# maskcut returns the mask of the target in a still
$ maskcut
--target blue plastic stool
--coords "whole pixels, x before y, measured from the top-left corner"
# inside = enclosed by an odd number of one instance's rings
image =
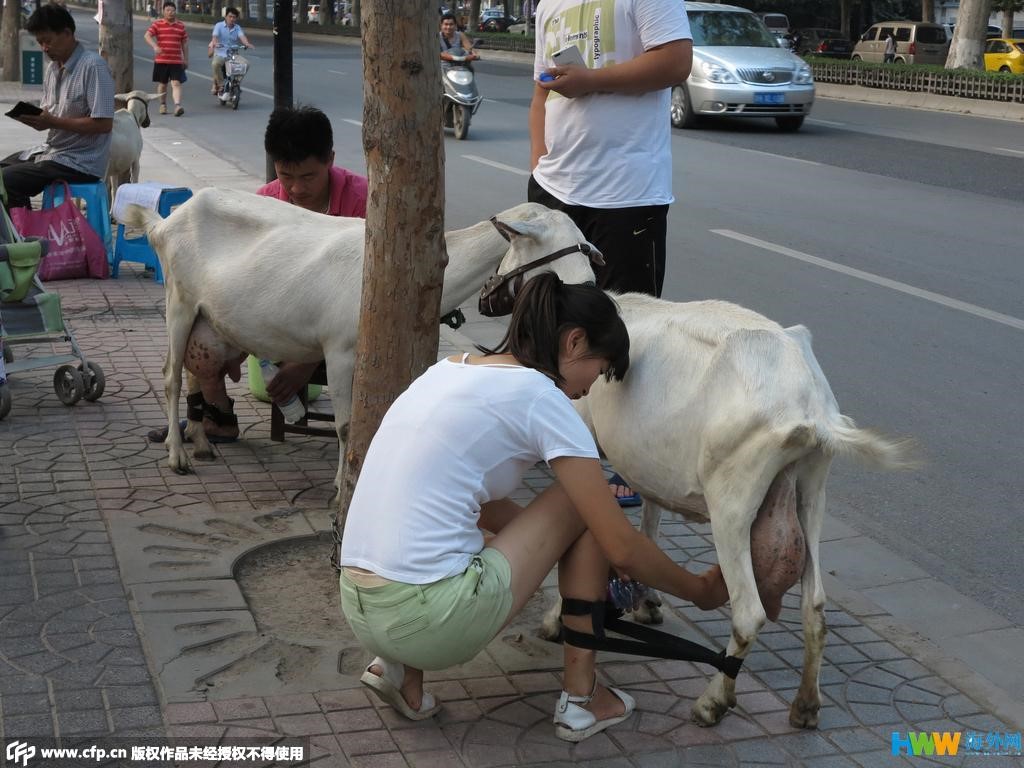
[[[112,262],[113,256],[111,222],[109,208],[109,193],[104,182],[68,183],[72,199],[84,201],[86,208],[85,213],[86,219],[95,232],[99,235],[104,245],[108,262]],[[45,209],[56,207],[64,201],[64,186],[60,183],[48,185],[44,190],[42,206]]]
[[[155,270],[154,280],[158,284],[162,284],[164,280],[161,266],[157,255],[150,245],[146,235],[132,238],[125,237],[125,226],[118,223],[111,274],[114,278],[118,277],[120,261],[129,261],[142,264]],[[193,196],[192,190],[187,188],[168,188],[161,191],[157,210],[162,218],[167,218],[175,207],[180,205]]]

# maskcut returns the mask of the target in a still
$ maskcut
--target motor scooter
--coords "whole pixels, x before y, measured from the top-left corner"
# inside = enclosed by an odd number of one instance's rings
[[[469,63],[469,54],[459,46],[454,46],[447,51],[452,60],[442,60],[442,78],[443,82],[442,101],[442,116],[444,128],[453,128],[455,138],[461,140],[468,136],[471,119],[478,109],[482,99],[476,86],[474,72]]]
[[[241,82],[247,72],[249,65],[248,60],[239,54],[239,46],[227,47],[224,65],[225,75],[219,91],[217,97],[222,106],[231,105],[233,110],[237,110],[239,103],[241,91]]]

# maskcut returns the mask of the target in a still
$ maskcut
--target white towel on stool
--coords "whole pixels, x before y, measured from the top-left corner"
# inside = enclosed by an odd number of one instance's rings
[[[132,184],[123,184],[118,187],[115,197],[112,213],[113,218],[120,223],[124,224],[123,214],[127,205],[134,204],[153,210],[158,210],[161,192],[165,189],[175,188],[174,185],[155,182],[147,182]]]

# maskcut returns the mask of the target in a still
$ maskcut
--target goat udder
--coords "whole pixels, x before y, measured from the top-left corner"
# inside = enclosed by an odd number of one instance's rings
[[[793,472],[787,469],[780,472],[771,485],[759,509],[758,514],[751,528],[751,555],[754,574],[762,604],[769,619],[775,622],[781,610],[782,598],[786,591],[799,580],[803,572],[806,555],[806,544],[804,535],[797,516],[796,482]]]

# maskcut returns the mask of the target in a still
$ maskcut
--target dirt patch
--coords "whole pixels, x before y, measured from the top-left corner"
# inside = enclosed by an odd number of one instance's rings
[[[340,606],[338,576],[331,566],[329,559],[333,544],[329,534],[277,542],[257,549],[244,556],[236,565],[235,575],[261,635],[271,635],[286,641],[301,642],[317,641],[348,646],[356,641],[343,617]]]

